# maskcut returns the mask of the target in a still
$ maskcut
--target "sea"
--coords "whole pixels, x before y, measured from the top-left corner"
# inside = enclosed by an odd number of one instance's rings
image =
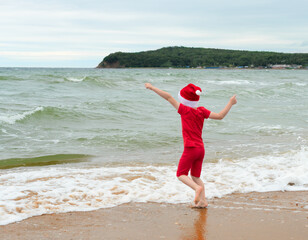
[[[179,204],[191,202],[195,193],[176,178],[177,164],[183,150],[180,116],[170,104],[150,90],[145,89],[144,83],[149,82],[161,89],[171,93],[176,99],[179,90],[188,84],[193,83],[201,87],[203,92],[199,104],[216,113],[224,108],[232,95],[236,94],[238,102],[223,120],[205,120],[203,135],[205,146],[205,156],[201,177],[205,184],[206,196],[210,199],[236,193],[279,191],[308,191],[308,70],[194,69],[110,69],[46,68],[0,68],[0,225],[4,225],[38,215],[74,211],[87,211],[103,208],[108,208],[131,202],[145,203],[150,202]]]

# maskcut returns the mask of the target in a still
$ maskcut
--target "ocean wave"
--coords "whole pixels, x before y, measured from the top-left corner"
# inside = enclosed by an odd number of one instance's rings
[[[254,134],[255,133],[257,133],[259,135],[271,135],[271,136],[275,135],[279,135],[294,134],[297,132],[301,132],[299,131],[303,130],[298,127],[292,126],[291,126],[271,125],[262,125],[258,126],[253,126],[249,127],[245,130],[242,132],[246,132],[248,133],[250,132]]]
[[[298,82],[293,83],[298,86],[307,86],[308,84],[306,83]]]
[[[18,121],[20,121],[33,114],[37,112],[39,112],[43,110],[45,108],[41,107],[36,107],[34,110],[26,111],[22,113],[10,115],[4,116],[0,116],[0,121],[6,123],[10,124],[14,124]]]
[[[119,166],[91,166],[86,167],[51,166],[23,171],[23,168],[4,170],[0,177],[0,226],[36,215],[73,211],[85,211],[116,206],[128,202],[142,202],[187,203],[193,199],[193,191],[178,181],[175,175],[176,165],[125,165]],[[308,150],[306,146],[301,149],[280,155],[261,156],[245,159],[231,160],[222,160],[217,163],[209,163],[205,162],[203,167],[202,178],[205,183],[205,190],[208,198],[219,197],[236,192],[245,193],[249,192],[286,191],[308,190]]]
[[[83,117],[86,115],[82,113],[72,109],[66,109],[58,107],[47,106],[43,107],[39,106],[41,107],[36,107],[35,109],[23,112],[24,113],[20,113],[4,116],[0,116],[0,122],[6,123],[9,124],[14,124],[17,122],[22,122],[30,118],[33,120],[34,119],[44,118],[48,120],[53,119],[65,119],[70,120],[74,118],[78,118]]]
[[[57,154],[55,155],[50,155],[37,157],[25,158],[16,158],[6,159],[0,160],[0,169],[8,169],[18,167],[24,167],[43,166],[60,164],[69,163],[73,163],[86,161],[92,156],[80,154]]]
[[[307,83],[299,82],[285,82],[287,83],[283,83],[279,84],[279,87],[286,88],[299,87],[303,87],[307,86]]]
[[[14,76],[7,75],[3,76],[5,75],[0,75],[0,81],[16,81],[14,80],[19,81],[25,80],[23,78],[16,76],[12,75]]]
[[[223,81],[219,80],[213,81],[215,80],[208,80],[207,83],[209,83],[217,85],[244,85],[251,84],[251,82],[247,80],[225,80]]]
[[[119,81],[112,79],[105,78],[101,76],[85,76],[81,77],[64,77],[64,81],[79,83],[86,82],[93,85],[108,88],[112,88],[120,86],[119,82],[121,82],[124,80],[120,79],[119,80]],[[59,83],[63,82],[63,80],[59,81],[59,80],[54,81],[57,83]],[[128,84],[127,82],[126,84]]]
[[[73,82],[80,82],[84,81],[87,77],[79,77],[81,78],[73,77],[66,77],[65,80]]]

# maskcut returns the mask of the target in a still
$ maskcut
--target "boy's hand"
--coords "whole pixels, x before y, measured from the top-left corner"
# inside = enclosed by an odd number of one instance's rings
[[[233,105],[235,105],[237,102],[236,95],[232,96],[230,99],[230,103]]]
[[[152,90],[152,86],[153,87],[150,83],[145,83],[145,87],[148,89]]]

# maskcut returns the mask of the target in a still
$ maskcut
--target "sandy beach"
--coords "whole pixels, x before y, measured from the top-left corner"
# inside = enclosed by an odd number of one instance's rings
[[[26,239],[163,239],[196,240],[205,239],[209,240],[216,239],[260,239],[264,240],[271,239],[277,239],[281,240],[288,239],[303,240],[308,238],[308,192],[302,191],[300,192],[279,192],[236,194],[229,195],[222,198],[210,199],[209,209],[192,209],[189,204],[130,203],[111,208],[88,212],[76,212],[46,215],[29,218],[23,221],[3,226],[0,225],[1,239],[5,240]]]

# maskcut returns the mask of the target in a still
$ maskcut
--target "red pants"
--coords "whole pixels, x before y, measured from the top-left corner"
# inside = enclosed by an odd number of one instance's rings
[[[203,160],[205,153],[204,147],[184,147],[184,151],[179,162],[177,172],[177,177],[181,176],[182,175],[188,175],[189,170],[191,172],[191,176],[198,177],[200,177],[201,173],[202,166]]]

